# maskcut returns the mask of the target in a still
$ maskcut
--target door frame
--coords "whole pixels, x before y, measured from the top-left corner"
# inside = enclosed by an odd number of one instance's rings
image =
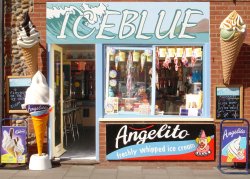
[[[60,116],[61,123],[61,127],[60,125],[61,131],[61,142],[59,145],[55,146],[55,110],[54,106],[53,109],[50,114],[49,131],[49,140],[50,138],[49,144],[49,148],[50,158],[57,157],[59,157],[66,151],[63,146],[63,100],[63,75],[60,75],[60,82],[61,80],[60,87],[60,98],[61,104],[60,102],[61,112],[61,118]],[[55,84],[55,80],[54,73],[55,72],[54,65],[54,50],[58,51],[61,53],[61,57],[60,62],[61,63],[60,68],[60,74],[64,73],[63,72],[63,48],[59,46],[54,44],[50,44],[48,50],[49,48],[49,57],[47,63],[48,61],[48,67],[49,71],[48,75],[49,83],[49,87],[54,91]],[[50,94],[50,98],[54,98],[54,94]]]
[[[104,66],[103,53],[103,44],[95,44],[95,58],[96,56],[95,63],[95,76],[96,80],[95,81],[97,87],[99,85],[98,91],[96,88],[95,110],[96,108],[95,117],[96,117],[95,124],[95,160],[98,161],[100,160],[100,156],[99,151],[100,153],[99,146],[99,118],[103,118],[104,110],[104,106],[103,102],[104,96],[104,90],[103,77],[104,71],[103,64]],[[54,72],[54,67],[51,60],[54,54],[52,50],[52,46],[56,44],[47,44],[47,70],[48,68],[47,75],[48,83],[50,88],[53,88],[54,78],[50,78],[53,76]],[[49,158],[51,159],[55,157],[55,154],[53,149],[54,143],[55,142],[53,137],[54,131],[54,113],[50,113],[50,117],[48,129],[48,150]],[[55,45],[58,46],[58,48],[60,44],[59,44]],[[64,148],[64,152],[66,151]]]

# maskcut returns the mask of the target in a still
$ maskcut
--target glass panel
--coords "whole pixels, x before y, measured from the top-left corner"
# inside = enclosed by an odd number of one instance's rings
[[[195,116],[201,116],[203,98],[202,97],[202,72],[203,68],[202,61],[202,47],[186,47],[178,46],[174,47],[170,46],[160,46],[155,49],[156,57],[156,94],[155,98],[156,102],[156,114],[174,115]]]
[[[151,96],[151,88],[152,66],[152,56],[153,56],[151,48],[129,47],[107,47],[106,50],[107,55],[106,62],[107,67],[106,70],[106,101],[105,110],[106,114],[123,113],[127,114],[131,113],[136,114],[150,114]]]
[[[54,53],[54,69],[55,71],[54,76],[55,82],[54,80],[55,87],[54,85],[55,99],[55,103],[56,101],[55,108],[55,146],[59,145],[62,141],[61,140],[61,107],[60,103],[61,103],[60,97],[61,91],[61,78],[60,80],[61,74],[60,68],[61,64],[61,54],[60,52],[55,50]]]

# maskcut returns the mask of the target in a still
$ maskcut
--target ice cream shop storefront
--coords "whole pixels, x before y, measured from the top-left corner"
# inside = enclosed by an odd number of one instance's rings
[[[48,52],[48,76],[49,86],[55,91],[55,110],[50,114],[49,131],[49,152],[51,158],[72,159],[92,159],[104,163],[111,163],[115,161],[159,161],[186,162],[207,161],[200,165],[215,165],[217,144],[216,137],[216,125],[215,121],[224,117],[223,108],[233,103],[227,102],[226,96],[232,96],[238,105],[233,110],[226,112],[232,119],[242,117],[242,102],[239,97],[242,93],[242,87],[225,88],[225,86],[218,86],[214,94],[218,100],[216,106],[216,115],[212,115],[211,89],[210,24],[210,2],[129,2],[105,2],[101,3],[65,2],[61,3],[47,2],[46,7],[46,40]]]
[[[214,121],[210,115],[210,52],[209,29],[209,3],[142,3],[92,3],[79,3],[47,3],[47,42],[49,54],[49,84],[55,92],[55,111],[51,113],[50,128],[51,136],[50,147],[51,157],[70,158],[92,158],[98,161],[131,160],[196,161],[215,160],[215,130]],[[79,108],[77,112],[71,116],[70,110],[75,107]]]

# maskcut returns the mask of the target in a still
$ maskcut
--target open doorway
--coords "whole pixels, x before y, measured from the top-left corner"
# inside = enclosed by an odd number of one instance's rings
[[[54,115],[55,121],[53,126],[54,130],[54,148],[53,150],[54,156],[63,159],[96,159],[95,148],[96,150],[95,141],[96,125],[95,113],[95,45],[68,45],[54,45],[58,47],[58,52],[54,51],[53,61],[54,63],[54,75],[54,79],[55,103],[55,110]],[[53,51],[53,45],[51,50]],[[61,53],[61,58],[59,57]]]

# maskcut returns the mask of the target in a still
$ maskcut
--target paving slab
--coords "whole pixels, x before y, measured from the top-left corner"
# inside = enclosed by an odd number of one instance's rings
[[[159,168],[149,169],[150,168],[144,169],[144,167],[142,171],[143,175],[167,175],[167,169],[162,169],[164,168],[158,169]]]
[[[144,174],[143,179],[170,179],[169,176],[163,175],[145,175]]]
[[[89,177],[94,169],[94,166],[89,166],[86,165],[82,166],[73,166],[66,172],[65,177]]]
[[[176,166],[178,167],[166,167],[167,171],[169,176],[176,176],[178,175],[187,176],[185,177],[189,176],[193,176],[194,174],[193,175],[193,170],[191,168],[187,167],[182,167]]]
[[[88,178],[93,179],[116,179],[117,178],[117,174],[115,173],[94,173]]]

